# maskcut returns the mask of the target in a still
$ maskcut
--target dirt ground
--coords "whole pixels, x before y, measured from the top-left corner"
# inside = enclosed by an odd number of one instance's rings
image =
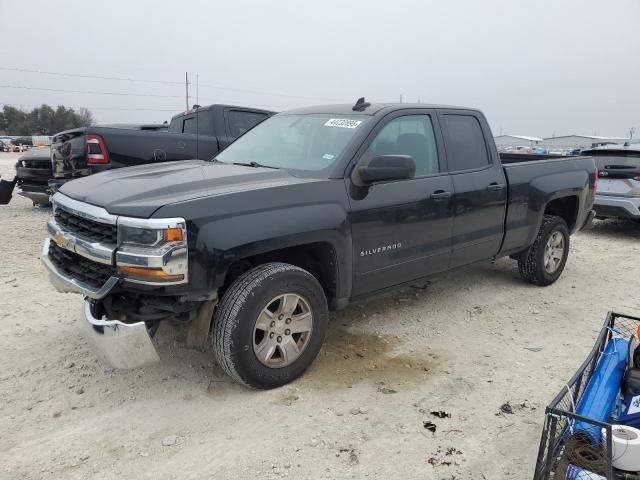
[[[169,325],[158,332],[162,364],[139,371],[112,371],[98,364],[77,326],[82,299],[79,295],[56,293],[38,262],[48,210],[34,209],[28,200],[16,195],[9,206],[0,206],[0,353],[0,479],[104,479],[108,478],[201,479],[297,478],[444,479],[531,479],[546,405],[582,362],[608,309],[640,314],[640,298],[637,294],[640,253],[640,225],[623,221],[599,221],[593,230],[572,236],[571,253],[565,272],[556,284],[542,289],[521,282],[514,262],[504,259],[435,276],[430,283],[333,314],[326,345],[310,371],[292,385],[266,392],[248,390],[229,381],[216,364],[211,349],[203,353],[184,348],[185,331]],[[16,155],[0,153],[0,173],[11,178]],[[514,414],[497,414],[505,401],[513,405]],[[446,411],[451,418],[437,418],[431,411]],[[435,433],[424,428],[424,421],[436,424]]]

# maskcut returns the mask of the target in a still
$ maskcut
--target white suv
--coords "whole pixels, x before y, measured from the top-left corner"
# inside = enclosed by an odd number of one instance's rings
[[[594,207],[597,218],[618,217],[640,220],[640,144],[632,144],[626,143],[622,145],[609,145],[588,150],[584,150],[582,154],[594,157],[599,174]]]

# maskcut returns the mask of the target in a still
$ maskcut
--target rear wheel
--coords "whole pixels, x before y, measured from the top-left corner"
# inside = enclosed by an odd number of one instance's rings
[[[530,283],[542,286],[550,285],[558,279],[564,268],[568,257],[570,240],[567,224],[562,218],[550,215],[545,215],[536,239],[526,252],[518,261],[519,272],[522,278]]]
[[[285,263],[268,263],[250,270],[239,277],[225,293],[216,312],[213,329],[213,345],[218,361],[227,374],[239,382],[252,387],[266,389],[287,384],[302,374],[311,364],[320,350],[326,331],[328,319],[327,302],[322,288],[316,278],[303,269]]]

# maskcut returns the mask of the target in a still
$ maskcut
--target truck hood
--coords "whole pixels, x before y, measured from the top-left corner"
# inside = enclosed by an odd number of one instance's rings
[[[223,195],[250,190],[305,182],[307,180],[296,178],[283,170],[249,167],[197,160],[188,160],[110,170],[105,172],[74,180],[63,185],[60,189],[61,193],[74,199],[104,208],[111,214],[145,218],[149,218],[158,209],[167,205],[205,197]]]

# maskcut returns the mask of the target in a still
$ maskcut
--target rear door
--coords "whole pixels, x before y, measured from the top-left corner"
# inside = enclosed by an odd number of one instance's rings
[[[490,258],[498,253],[503,239],[507,194],[507,185],[505,176],[495,147],[491,148],[486,139],[492,137],[484,119],[478,112],[461,110],[441,110],[439,116],[445,142],[448,171],[452,177],[454,193],[452,204],[454,215],[453,221],[452,252],[450,266],[455,267]]]

